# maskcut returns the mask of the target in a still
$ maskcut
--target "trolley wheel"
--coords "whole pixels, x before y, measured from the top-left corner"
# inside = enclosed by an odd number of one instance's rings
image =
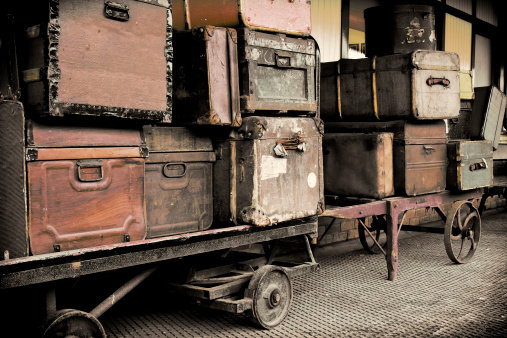
[[[43,338],[63,337],[72,338],[106,338],[105,330],[96,317],[88,313],[82,311],[70,309],[64,309],[56,312],[53,316],[49,317],[46,323],[43,335]]]
[[[280,267],[272,265],[265,265],[257,270],[254,274],[245,292],[245,297],[252,299],[252,310],[249,311],[248,314],[253,322],[267,329],[273,329],[284,321],[288,314],[291,306],[293,293],[291,280],[286,272]]]
[[[444,242],[446,251],[449,258],[456,263],[466,263],[471,260],[479,244],[481,228],[481,219],[478,211],[470,201],[462,201],[454,203],[448,214],[444,234]]]
[[[387,223],[383,216],[374,216],[371,225],[367,227],[368,231],[374,236],[376,241],[383,247],[385,247],[387,242],[385,231],[387,227]],[[373,254],[377,254],[382,253],[380,249],[375,243],[369,235],[359,223],[358,227],[358,231],[360,242],[362,246],[368,253]]]

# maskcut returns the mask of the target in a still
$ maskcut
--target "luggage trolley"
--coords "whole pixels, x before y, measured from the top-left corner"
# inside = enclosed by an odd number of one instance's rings
[[[326,210],[319,216],[334,218],[332,222],[327,226],[321,238],[327,233],[336,219],[357,219],[361,225],[359,233],[361,244],[370,253],[383,253],[387,261],[388,279],[392,281],[397,279],[398,259],[398,237],[403,225],[403,230],[440,233],[444,233],[444,242],[446,253],[454,263],[467,263],[473,256],[479,243],[481,228],[481,221],[478,209],[474,206],[473,201],[480,199],[483,195],[483,189],[476,189],[457,193],[449,191],[411,197],[393,197],[380,200],[356,199],[351,203],[345,199],[341,200],[332,196],[326,196]],[[424,226],[411,226],[403,224],[407,211],[421,208],[433,208],[445,223],[443,228]],[[382,229],[386,234],[386,245],[381,245],[379,240]],[[452,207],[446,215],[441,206],[452,202]],[[366,225],[364,218],[374,216],[371,225]]]
[[[41,286],[45,291],[46,323],[42,329],[42,338],[68,336],[74,332],[87,333],[89,337],[106,337],[104,329],[98,319],[106,311],[158,269],[168,268],[166,263],[177,258],[188,258],[203,254],[224,251],[224,256],[235,248],[246,245],[262,243],[265,255],[202,269],[191,269],[184,283],[172,284],[177,290],[197,299],[201,305],[234,313],[245,313],[250,316],[253,322],[265,328],[274,328],[283,322],[289,312],[293,295],[291,278],[320,269],[312,253],[309,239],[317,234],[317,215],[266,227],[258,227],[246,225],[229,227],[126,243],[59,252],[0,261],[0,294],[6,294],[16,288],[21,289],[28,286]],[[65,281],[74,281],[83,276],[90,276],[105,272],[115,272],[126,268],[139,269],[137,274],[90,311],[57,308],[58,283]],[[276,262],[275,258],[280,249],[279,240],[293,240],[301,237],[306,250],[308,262]]]

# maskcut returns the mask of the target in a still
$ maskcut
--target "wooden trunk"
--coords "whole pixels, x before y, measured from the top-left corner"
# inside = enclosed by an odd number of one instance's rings
[[[406,119],[429,120],[458,118],[460,106],[459,58],[457,54],[438,51],[417,51],[412,53],[361,59],[343,59],[339,61],[322,64],[321,87],[321,117],[326,121],[338,121],[342,120],[359,121],[369,120],[373,121],[384,120]]]
[[[323,138],[324,174],[324,188],[325,194],[347,196],[367,197],[380,199],[394,195],[393,174],[393,133],[370,133],[366,134],[356,133],[326,133]]]
[[[487,87],[475,87],[475,100],[473,106],[471,124],[471,138],[474,139],[487,140],[491,141],[494,149],[498,147],[500,140],[506,107],[507,99],[506,95],[500,91],[497,87],[493,86]]]
[[[322,125],[320,119],[300,118],[252,117],[244,119],[237,138],[220,141],[217,147],[217,160],[214,170],[214,219],[221,223],[249,224],[263,226],[315,215],[323,211],[322,136]]]
[[[180,127],[153,127],[144,129],[147,144],[150,148],[150,154],[146,161],[146,199],[147,221],[147,238],[159,237],[175,234],[206,230],[211,226],[213,218],[212,168],[215,157],[212,146],[211,139],[198,134],[189,129]]]
[[[447,174],[447,189],[462,190],[468,190],[493,185],[493,151],[491,141],[450,140],[449,139],[447,150],[449,162]]]
[[[414,52],[419,49],[424,50],[437,50],[437,45],[435,27],[435,14],[433,6],[417,5],[393,5],[389,6],[380,6],[368,8],[364,11],[366,52],[367,57],[406,53]]]
[[[100,0],[49,0],[38,4],[41,10],[36,26],[29,20],[23,21],[25,41],[22,48],[21,61],[25,94],[24,99],[28,110],[57,116],[68,114],[103,116],[112,116],[124,118],[160,120],[171,123],[172,105],[172,23],[170,2],[163,0],[125,0],[120,3]]]
[[[239,82],[237,44],[237,34],[234,29],[209,26],[195,28],[191,31],[177,32],[174,36],[174,114],[173,119],[175,123],[213,125],[222,125],[241,126],[241,121],[239,97]]]
[[[448,139],[470,139],[471,135],[472,106],[473,102],[472,100],[461,100],[461,106],[458,118],[448,120]]]
[[[390,132],[394,133],[393,157],[394,165],[394,184],[396,193],[411,196],[443,191],[446,186],[447,154],[446,139],[446,126],[443,120],[437,121],[412,121],[370,122],[344,122],[326,123],[326,132]]]
[[[189,29],[205,25],[209,25],[225,27],[245,27],[257,30],[269,31],[285,33],[295,35],[310,35],[311,31],[311,1],[303,0],[183,0],[173,0],[173,7],[174,29],[181,30]]]
[[[282,34],[267,33],[254,31],[249,29],[238,29],[238,44],[240,79],[241,110],[243,114],[288,113],[294,115],[318,115],[318,105],[320,66],[320,55],[314,38],[302,38],[288,37]]]
[[[146,234],[144,198],[144,172],[146,151],[140,140],[140,133],[136,130],[103,129],[90,127],[87,133],[86,127],[64,126],[53,127],[32,123],[27,148],[27,161],[29,201],[29,223],[30,245],[32,254],[39,254],[119,243],[144,239]]]
[[[24,122],[24,112],[22,104],[16,101],[6,101],[0,100],[0,153],[2,157],[0,168],[0,175],[2,182],[0,188],[0,260],[23,257],[28,255],[28,237],[26,221],[26,213],[27,209],[26,200],[25,175],[24,146],[24,135],[25,131]]]

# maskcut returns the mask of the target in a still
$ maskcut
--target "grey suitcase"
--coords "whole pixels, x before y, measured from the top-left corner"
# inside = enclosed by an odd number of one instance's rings
[[[493,148],[497,150],[500,139],[505,112],[507,99],[505,94],[500,91],[496,86],[489,86],[487,87],[475,87],[475,100],[473,106],[471,122],[471,139],[477,139],[488,140],[492,142]]]
[[[338,62],[322,63],[321,86],[321,118],[326,121],[351,120],[349,121],[412,119],[423,120],[450,119],[459,117],[460,96],[459,58],[457,54],[448,52],[419,50],[412,53],[391,55],[364,59],[343,59]]]
[[[320,53],[314,38],[302,38],[290,37],[283,34],[260,32],[243,28],[238,30],[238,43],[240,82],[240,105],[242,114],[253,114],[260,115],[272,113],[281,113],[295,115],[309,115],[318,116],[318,104],[320,65]]]
[[[460,140],[449,140],[447,150],[449,163],[447,173],[447,189],[462,190],[468,190],[476,188],[485,187],[489,186],[493,184],[493,151],[491,141],[484,140],[480,141]]]
[[[219,141],[216,147],[217,159],[214,169],[214,219],[220,223],[231,224],[250,224],[258,226],[264,226],[315,215],[324,209],[323,191],[322,158],[322,122],[318,119],[307,118],[275,117],[258,117],[252,116],[244,118],[242,126],[237,137]]]

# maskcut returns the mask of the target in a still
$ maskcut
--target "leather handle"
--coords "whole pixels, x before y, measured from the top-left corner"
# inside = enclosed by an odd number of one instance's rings
[[[438,85],[442,85],[445,88],[450,86],[450,80],[449,80],[445,78],[435,78],[429,77],[426,82],[428,86]]]
[[[488,166],[486,160],[483,158],[481,162],[474,163],[469,166],[469,170],[471,171],[484,170],[488,168]]]

